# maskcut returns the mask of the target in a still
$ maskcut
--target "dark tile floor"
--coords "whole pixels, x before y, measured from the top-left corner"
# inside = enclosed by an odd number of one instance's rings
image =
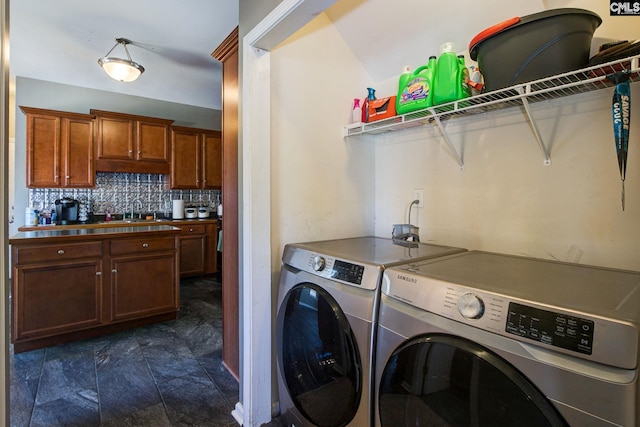
[[[238,399],[239,384],[221,363],[222,334],[221,285],[212,279],[188,279],[181,282],[181,309],[176,320],[89,340],[80,341],[14,355],[12,351],[10,361],[11,425],[16,427],[95,426],[123,427],[130,426],[238,426],[230,413]]]

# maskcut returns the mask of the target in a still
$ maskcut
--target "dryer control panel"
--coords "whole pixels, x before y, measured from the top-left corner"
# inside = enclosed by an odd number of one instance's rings
[[[590,320],[536,308],[513,302],[509,302],[505,331],[518,336],[525,337],[547,344],[573,351],[586,354],[592,355],[594,334],[594,322]]]

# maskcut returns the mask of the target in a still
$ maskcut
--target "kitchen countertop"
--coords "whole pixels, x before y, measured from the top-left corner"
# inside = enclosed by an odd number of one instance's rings
[[[33,231],[21,231],[8,239],[11,244],[43,239],[51,239],[76,240],[79,238],[102,237],[110,235],[119,235],[153,233],[161,232],[165,231],[170,232],[179,232],[179,229],[170,225],[155,224],[151,225],[147,223],[133,223],[135,226],[121,224],[104,227],[48,226],[50,227],[42,226]]]
[[[82,229],[107,228],[139,227],[157,225],[186,225],[200,223],[214,223],[219,220],[215,218],[195,218],[193,219],[180,219],[170,220],[166,219],[154,220],[147,220],[131,219],[93,222],[91,223],[82,223],[63,225],[53,225],[23,226],[18,229],[21,232],[32,231]]]

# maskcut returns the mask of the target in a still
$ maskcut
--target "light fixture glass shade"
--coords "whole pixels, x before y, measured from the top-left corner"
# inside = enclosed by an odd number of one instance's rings
[[[122,82],[130,82],[136,80],[145,70],[143,66],[131,60],[128,50],[126,45],[130,43],[129,39],[120,38],[116,38],[116,45],[103,57],[98,60],[99,65],[101,66],[108,76],[115,80]],[[115,57],[109,57],[109,55],[120,43],[124,48],[128,59],[124,59]]]
[[[115,80],[123,82],[130,82],[136,80],[144,71],[144,67],[134,62],[123,59],[110,57],[104,57],[99,59],[98,63],[100,64],[108,76]]]

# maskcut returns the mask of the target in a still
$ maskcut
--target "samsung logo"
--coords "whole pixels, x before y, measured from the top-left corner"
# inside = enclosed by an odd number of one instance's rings
[[[640,1],[616,1],[610,0],[610,16],[636,15],[640,15]]]
[[[413,277],[407,276],[404,275],[399,273],[398,275],[397,273],[397,279],[411,283],[417,283],[417,279]]]

